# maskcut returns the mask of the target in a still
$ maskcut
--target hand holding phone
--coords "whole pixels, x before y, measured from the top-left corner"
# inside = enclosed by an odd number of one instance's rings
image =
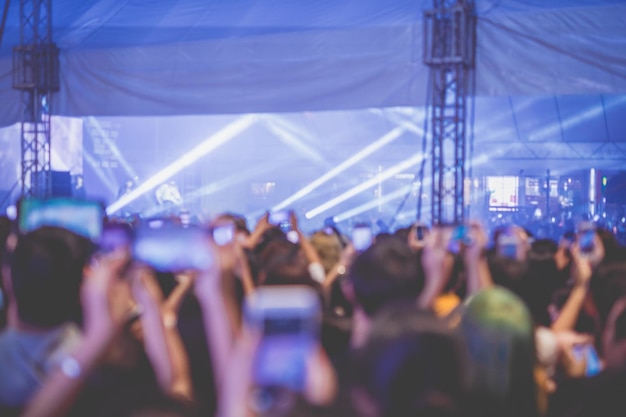
[[[589,254],[595,251],[595,238],[596,234],[595,230],[588,230],[581,233],[579,237],[579,246],[582,254]]]
[[[453,254],[457,254],[461,252],[462,248],[465,246],[469,246],[473,244],[473,240],[469,232],[469,228],[466,224],[462,224],[454,227],[448,245],[448,251]]]
[[[245,318],[248,325],[260,332],[262,336],[255,356],[253,368],[253,381],[257,386],[268,387],[283,387],[300,392],[304,389],[307,375],[307,362],[318,346],[321,320],[321,308],[318,295],[313,289],[305,286],[278,286],[274,287],[262,287],[247,298],[244,307]]]
[[[600,359],[593,345],[589,343],[583,344],[577,344],[572,346],[572,351],[575,358],[580,361],[583,360],[585,361],[585,377],[593,376],[599,373],[602,369],[602,364]]]

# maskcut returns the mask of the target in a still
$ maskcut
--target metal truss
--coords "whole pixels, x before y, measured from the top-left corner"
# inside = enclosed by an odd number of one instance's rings
[[[432,132],[432,200],[431,215],[433,224],[446,223],[461,223],[465,217],[464,185],[465,181],[467,96],[470,72],[474,66],[475,40],[475,21],[473,0],[434,0],[434,9],[424,12],[424,63],[430,67],[430,80],[432,91],[430,103],[430,116]]]
[[[21,179],[23,196],[31,196],[46,197],[50,195],[51,185],[51,155],[50,151],[51,135],[50,122],[52,94],[59,90],[59,74],[58,49],[52,41],[51,0],[20,0],[20,44],[13,48],[13,88],[21,91]]]

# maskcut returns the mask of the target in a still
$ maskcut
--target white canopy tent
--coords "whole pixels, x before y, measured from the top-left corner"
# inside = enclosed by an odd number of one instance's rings
[[[378,171],[421,152],[423,109],[426,93],[427,69],[422,63],[422,11],[432,6],[431,0],[304,0],[296,2],[279,0],[179,1],[53,0],[54,39],[61,50],[61,89],[54,104],[54,114],[83,119],[87,154],[96,129],[110,131],[101,125],[125,125],[115,133],[116,144],[130,169],[144,178],[237,118],[236,114],[263,114],[263,133],[256,132],[255,143],[271,148],[271,141],[289,142],[276,131],[277,120],[286,121],[297,140],[291,142],[290,152],[301,150],[296,165],[303,185],[350,157],[350,148],[353,154],[404,123],[412,124],[405,137],[364,169]],[[522,170],[537,172],[592,168],[617,170],[626,165],[626,0],[529,1],[515,0],[478,0],[475,130],[473,156],[476,173],[509,174]],[[8,126],[19,121],[18,93],[11,89],[11,47],[19,42],[18,4],[12,4],[0,52],[0,125]],[[152,169],[135,168],[132,147],[142,149],[143,164],[153,165]],[[115,187],[129,171],[118,164],[109,182]],[[144,133],[141,141],[137,133],[157,131],[167,125],[178,126],[167,136]],[[158,146],[164,159],[145,157],[146,146]],[[225,161],[237,161],[241,146],[222,156]],[[202,123],[188,115],[214,115]],[[233,173],[220,171],[209,176],[228,178]],[[203,128],[188,128],[192,120]],[[134,132],[125,137],[124,129]],[[335,151],[340,146],[347,154]]]

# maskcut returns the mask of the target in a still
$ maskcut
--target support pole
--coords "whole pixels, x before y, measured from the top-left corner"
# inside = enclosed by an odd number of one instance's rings
[[[51,190],[51,158],[50,149],[51,139],[50,122],[52,94],[59,90],[59,70],[58,49],[52,41],[51,0],[20,0],[20,44],[13,48],[13,88],[21,91],[21,182],[23,196],[48,197]]]
[[[432,130],[432,196],[431,215],[433,224],[450,223],[462,223],[465,219],[465,196],[466,130],[468,83],[470,73],[474,66],[476,24],[473,0],[434,0],[434,9],[424,12],[424,63],[430,67],[432,92],[430,107],[430,114]]]

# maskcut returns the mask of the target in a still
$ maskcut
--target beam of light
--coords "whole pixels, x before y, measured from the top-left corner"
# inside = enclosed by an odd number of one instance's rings
[[[419,188],[419,183],[413,183],[390,193],[379,199],[373,200],[339,214],[333,217],[333,220],[337,223],[344,221],[365,212],[375,208],[380,204],[384,204],[396,199],[403,197],[409,192],[417,191]]]
[[[560,129],[564,130],[575,126],[583,122],[598,116],[603,113],[607,109],[609,109],[626,101],[626,97],[622,97],[611,100],[607,100],[604,107],[601,105],[595,106],[587,110],[563,120],[559,123],[554,123],[528,136],[530,141],[536,141],[556,134],[560,134]]]
[[[132,168],[124,157],[121,153],[117,145],[111,140],[109,136],[102,128],[99,121],[94,117],[88,117],[87,121],[89,125],[95,127],[100,137],[102,138],[105,145],[111,152],[118,162],[119,162],[129,178],[134,178],[138,177],[136,171]]]
[[[97,162],[94,157],[91,156],[88,152],[84,151],[83,157],[92,168],[97,177],[98,177],[111,193],[111,194],[116,195],[118,191],[118,189],[116,185],[112,179],[108,177],[102,169]]]
[[[286,130],[310,143],[314,144],[318,143],[318,138],[294,123],[279,115],[272,115],[271,118],[272,122],[276,124]]]
[[[265,126],[283,142],[298,152],[319,163],[327,165],[326,159],[316,149],[309,146],[298,139],[295,135],[273,122],[272,119],[265,118]]]
[[[403,126],[408,130],[417,135],[423,135],[424,133],[422,127],[417,125],[414,121],[418,120],[423,121],[424,117],[428,117],[427,109],[423,108],[419,109],[413,108],[394,108],[390,109],[369,109],[370,113],[374,114],[385,119],[385,120],[393,122],[394,124]]]
[[[377,185],[381,181],[383,181],[421,162],[425,155],[418,154],[401,162],[394,166],[382,172],[370,179],[317,207],[307,212],[304,216],[309,220],[356,195],[368,189]]]
[[[291,159],[277,160],[268,161],[262,164],[255,164],[246,169],[235,174],[211,183],[184,195],[183,196],[184,204],[187,204],[198,199],[215,193],[256,177],[260,175],[277,169],[290,163]],[[149,217],[157,215],[169,209],[169,207],[157,206],[142,213],[144,216]]]
[[[320,177],[308,184],[291,196],[271,208],[274,211],[284,209],[297,200],[309,194],[314,190],[328,181],[354,165],[384,146],[400,137],[405,130],[405,126],[399,126],[355,154]]]
[[[106,211],[108,215],[114,213],[133,201],[145,193],[151,190],[182,170],[241,133],[256,121],[256,115],[249,115],[238,119],[224,127],[187,153],[148,179],[132,191],[124,195],[118,200],[107,207]]]

